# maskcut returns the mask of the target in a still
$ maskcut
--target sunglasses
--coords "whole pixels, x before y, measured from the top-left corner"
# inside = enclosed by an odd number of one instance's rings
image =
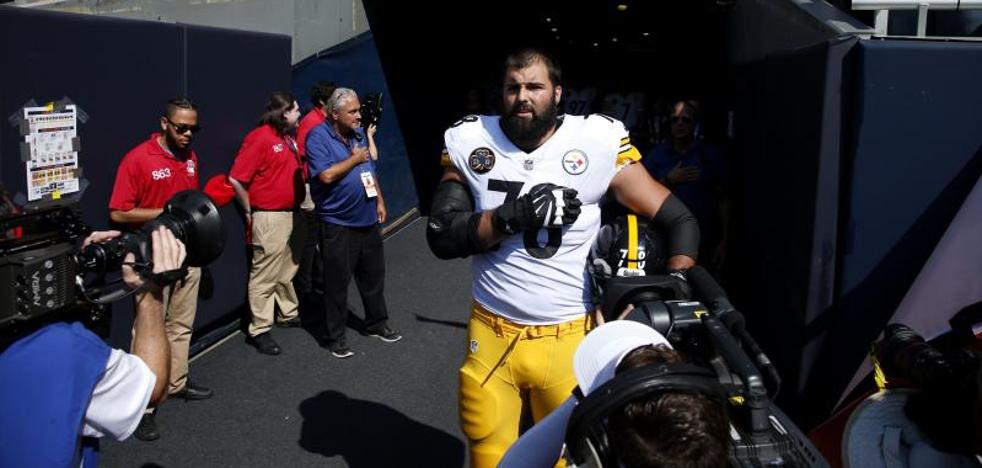
[[[693,119],[689,117],[679,116],[672,116],[669,121],[673,124],[683,123],[687,124],[691,124],[695,121]]]
[[[196,125],[181,124],[175,123],[168,118],[164,117],[167,121],[175,130],[179,134],[184,134],[189,131],[193,134],[198,133],[201,129],[200,125],[194,124]]]

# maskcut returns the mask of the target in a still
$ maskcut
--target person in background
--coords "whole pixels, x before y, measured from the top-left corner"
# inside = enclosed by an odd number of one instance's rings
[[[388,312],[384,296],[385,263],[380,224],[385,222],[387,213],[382,189],[379,184],[374,162],[378,152],[361,125],[360,102],[356,93],[349,88],[337,88],[328,101],[328,121],[312,130],[307,141],[311,181],[311,192],[320,222],[320,244],[324,267],[324,302],[326,322],[324,334],[319,340],[335,358],[347,358],[355,355],[348,346],[346,336],[348,286],[353,276],[361,296],[365,311],[364,330],[368,335],[390,343],[398,342],[403,336],[388,326]]]
[[[199,186],[198,158],[191,145],[200,128],[197,107],[186,98],[168,100],[159,119],[160,131],[151,134],[149,138],[126,154],[119,165],[109,205],[111,220],[133,231],[161,214],[166,203],[173,196],[183,190],[197,190]],[[212,389],[192,384],[188,377],[188,361],[189,347],[196,311],[201,272],[200,268],[190,267],[185,278],[168,289],[164,319],[168,341],[170,345],[170,365],[168,394],[188,400],[209,399],[213,394]],[[148,409],[135,433],[138,440],[151,441],[160,438],[153,407]],[[138,303],[143,300],[142,293],[135,296]]]
[[[643,158],[643,164],[650,174],[671,190],[691,211],[699,223],[702,239],[700,246],[700,259],[709,260],[708,266],[717,271],[722,268],[725,261],[728,236],[729,205],[725,190],[726,171],[722,156],[715,147],[696,138],[695,130],[699,122],[699,105],[694,101],[678,101],[672,106],[670,116],[671,139],[657,146]]]
[[[251,236],[251,250],[252,256],[248,287],[248,295],[252,319],[248,327],[248,341],[262,354],[277,355],[282,350],[272,337],[270,331],[275,321],[281,327],[296,327],[301,323],[298,314],[299,302],[292,281],[298,269],[299,239],[301,231],[293,229],[299,216],[298,209],[304,197],[303,170],[296,142],[292,135],[298,124],[300,112],[297,102],[290,93],[276,92],[271,95],[258,126],[246,136],[229,172],[229,180],[235,191],[235,198],[246,214],[247,236]]]
[[[299,269],[295,280],[295,284],[301,304],[312,302],[312,295],[314,291],[314,279],[321,275],[322,267],[317,247],[319,226],[310,192],[310,188],[306,149],[306,138],[312,129],[324,123],[327,115],[327,101],[337,87],[333,81],[317,81],[310,90],[310,100],[314,107],[300,120],[297,132],[297,145],[301,160],[305,183],[305,197],[300,206],[301,210],[305,233],[302,252],[299,258]],[[305,311],[307,306],[303,305]]]

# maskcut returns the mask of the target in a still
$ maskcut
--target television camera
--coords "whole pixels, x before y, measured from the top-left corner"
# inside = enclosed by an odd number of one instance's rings
[[[107,325],[104,305],[130,294],[120,278],[109,280],[109,274],[119,271],[127,254],[134,253],[133,268],[146,279],[152,276],[150,233],[158,226],[165,226],[186,245],[188,266],[205,266],[222,253],[225,235],[218,209],[209,197],[199,192],[188,190],[176,194],[168,201],[162,214],[139,229],[106,242],[78,249],[79,240],[92,231],[82,220],[78,199],[51,200],[20,209],[3,193],[3,216],[0,220],[0,303],[8,305],[0,310],[0,335],[5,343],[22,329],[45,319],[69,312],[82,312],[81,318],[94,328]]]
[[[911,328],[899,323],[891,323],[885,328],[882,339],[872,345],[872,354],[889,383],[903,382],[919,391],[910,395],[904,406],[904,414],[922,430],[938,450],[974,457],[982,434],[982,420],[973,408],[979,407],[982,396],[982,354],[977,349],[978,338],[976,333],[982,320],[982,302],[963,309],[950,320],[951,332],[936,339],[932,344]]]
[[[600,294],[600,305],[605,320],[632,320],[653,328],[663,335],[675,349],[689,358],[691,363],[666,372],[664,366],[647,366],[618,375],[581,399],[570,418],[566,433],[567,457],[573,466],[618,467],[620,463],[612,448],[607,425],[608,417],[628,402],[647,395],[669,391],[692,392],[725,399],[730,421],[729,466],[822,467],[829,464],[800,430],[772,401],[779,391],[780,379],[775,367],[746,330],[743,316],[730,302],[725,292],[706,269],[698,265],[684,274],[653,274],[658,268],[650,260],[646,270],[644,260],[665,256],[657,234],[637,232],[637,221],[626,223],[633,234],[628,235],[619,228],[613,233],[602,230],[597,242],[609,244],[598,251],[595,245],[592,276]],[[596,255],[606,257],[605,268],[596,268]],[[622,316],[628,306],[634,307]]]

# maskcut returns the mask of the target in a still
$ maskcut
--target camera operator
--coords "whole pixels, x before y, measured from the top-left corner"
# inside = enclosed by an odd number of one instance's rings
[[[982,355],[977,350],[963,349],[965,340],[969,348],[979,345],[976,336],[978,318],[966,309],[963,322],[957,316],[951,320],[952,333],[938,339],[937,348],[908,326],[897,323],[889,324],[884,331],[882,339],[874,343],[871,357],[877,370],[877,381],[880,391],[864,399],[852,412],[845,427],[841,446],[842,464],[846,467],[891,466],[941,466],[953,468],[980,466],[982,451]]]
[[[600,326],[588,333],[573,355],[573,368],[581,396],[568,398],[563,405],[534,426],[510,448],[499,467],[552,467],[562,453],[570,417],[580,402],[610,380],[636,369],[680,365],[688,362],[688,358],[675,350],[666,338],[649,324],[632,321],[634,308],[630,303],[618,315],[603,314],[599,305],[604,303],[604,293],[613,277],[627,278],[665,273],[667,250],[661,233],[632,214],[602,226],[591,249],[588,261],[594,296],[598,304],[594,319]],[[626,467],[707,467],[726,466],[728,445],[728,412],[724,401],[688,389],[674,388],[667,391],[657,390],[645,393],[612,410],[607,419],[606,436],[619,463]]]
[[[649,394],[635,399],[614,412],[608,420],[608,438],[623,467],[722,467],[727,465],[728,419],[726,408],[722,402],[697,393],[676,391]],[[585,396],[616,376],[640,367],[683,363],[687,360],[672,348],[666,339],[651,327],[628,320],[617,320],[600,326],[587,334],[573,356],[573,366],[579,388]],[[577,405],[577,398],[571,397],[556,410],[530,429],[508,451],[498,467],[552,467],[562,454],[569,419]]]
[[[163,314],[164,288],[152,281],[146,281],[130,267],[135,257],[130,253],[125,258],[122,270],[124,282],[130,289],[144,288],[136,307],[131,354],[109,347],[97,336],[78,323],[58,322],[46,325],[26,337],[16,341],[0,355],[0,431],[5,446],[0,452],[0,467],[92,467],[98,465],[98,438],[108,435],[117,440],[124,440],[135,431],[148,404],[154,406],[166,400],[169,371],[170,348],[166,337]],[[186,257],[185,246],[166,228],[160,227],[151,233],[154,274],[180,269]],[[119,231],[93,232],[82,245],[105,242],[120,235]]]

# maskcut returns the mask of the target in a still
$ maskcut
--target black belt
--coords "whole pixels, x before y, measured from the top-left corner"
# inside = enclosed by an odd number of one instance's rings
[[[250,211],[253,212],[280,212],[291,213],[293,212],[297,210],[295,209],[265,209],[253,207],[251,207]]]

